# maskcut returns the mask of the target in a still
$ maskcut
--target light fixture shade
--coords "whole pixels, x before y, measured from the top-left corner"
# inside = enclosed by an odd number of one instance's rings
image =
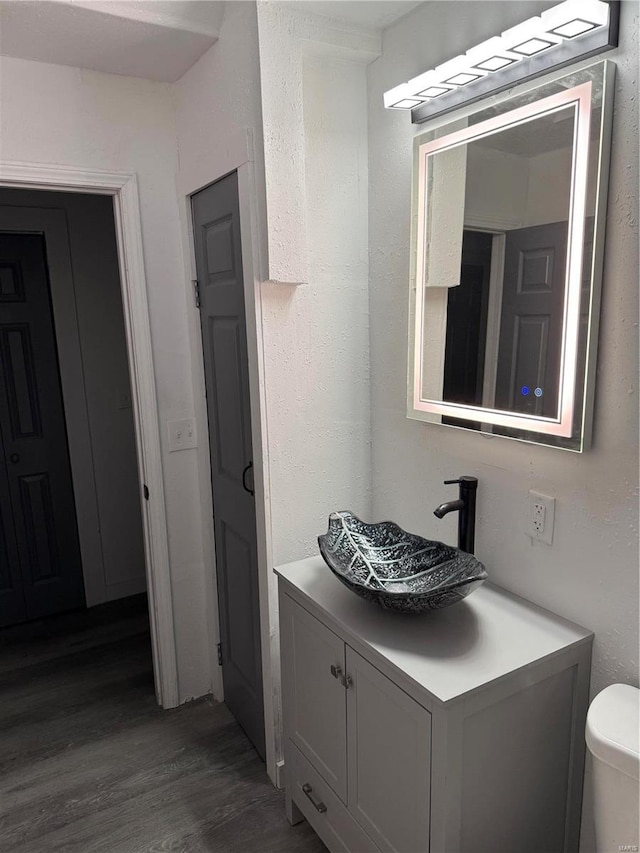
[[[506,49],[523,56],[531,56],[562,42],[562,38],[545,31],[541,17],[535,17],[503,32],[501,38],[503,44]]]
[[[475,77],[484,76],[485,72],[478,71],[472,72],[466,55],[460,55],[436,67],[434,71],[435,75],[439,82],[446,83],[453,78],[462,74],[474,74]]]
[[[423,99],[413,98],[403,98],[390,106],[391,109],[410,110],[425,102]]]
[[[503,41],[498,35],[467,51],[465,57],[468,67],[473,70],[478,69],[491,73],[508,66],[521,59],[520,55],[514,54],[507,50]]]
[[[412,93],[412,89],[407,82],[384,93],[384,104],[385,108],[394,109],[411,109],[423,102],[423,99],[418,98]],[[407,102],[413,101],[412,104]]]
[[[432,70],[412,79],[407,84],[408,90],[416,95],[439,83],[440,79],[434,70]]]
[[[432,99],[446,94],[453,90],[449,87],[438,84],[436,84],[428,87],[419,94],[427,99]]]
[[[385,108],[416,110],[414,120],[421,121],[428,115],[448,110],[505,88],[529,77],[537,76],[556,66],[561,66],[617,45],[618,17],[619,0],[567,0],[536,17],[529,19],[484,42],[389,91],[384,94]],[[429,106],[437,100],[438,106]]]
[[[568,39],[574,38],[596,28],[604,26],[609,22],[609,5],[599,0],[565,0],[567,1],[542,13],[541,18],[544,31]]]

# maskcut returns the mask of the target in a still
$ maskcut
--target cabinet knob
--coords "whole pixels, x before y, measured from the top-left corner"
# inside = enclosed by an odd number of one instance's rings
[[[322,813],[327,812],[327,806],[322,802],[316,802],[312,795],[313,790],[311,785],[308,783],[304,783],[302,787],[303,792],[313,805],[317,812]]]
[[[341,667],[336,665],[330,665],[330,671],[333,677],[339,680],[342,685],[345,689],[349,689],[349,688],[353,683],[351,676],[343,674]]]

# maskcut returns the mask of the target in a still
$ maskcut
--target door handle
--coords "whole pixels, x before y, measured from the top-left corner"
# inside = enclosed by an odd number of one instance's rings
[[[251,460],[243,470],[242,477],[242,483],[244,490],[251,494],[253,497],[254,493],[254,490],[250,488],[247,484],[246,476],[250,470],[253,466],[253,462]]]
[[[20,455],[17,453],[12,453],[9,458],[12,463],[15,464],[19,462],[20,460]]]
[[[322,802],[317,802],[313,799],[312,794],[313,788],[308,782],[302,785],[302,790],[305,795],[310,801],[318,813],[323,813],[327,812],[327,806]]]

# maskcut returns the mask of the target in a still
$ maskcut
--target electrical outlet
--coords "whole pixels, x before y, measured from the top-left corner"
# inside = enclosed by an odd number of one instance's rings
[[[529,520],[527,533],[532,538],[545,543],[551,545],[553,540],[553,535],[555,515],[555,498],[537,493],[533,491],[529,491],[528,516]]]

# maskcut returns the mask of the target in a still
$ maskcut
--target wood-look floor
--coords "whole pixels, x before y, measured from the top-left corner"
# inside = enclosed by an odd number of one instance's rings
[[[0,850],[12,853],[304,853],[327,851],[306,823],[291,828],[285,819],[282,793],[273,788],[266,775],[265,766],[225,706],[206,698],[167,712],[159,709],[154,698],[149,637],[144,600],[138,598],[0,632]]]

